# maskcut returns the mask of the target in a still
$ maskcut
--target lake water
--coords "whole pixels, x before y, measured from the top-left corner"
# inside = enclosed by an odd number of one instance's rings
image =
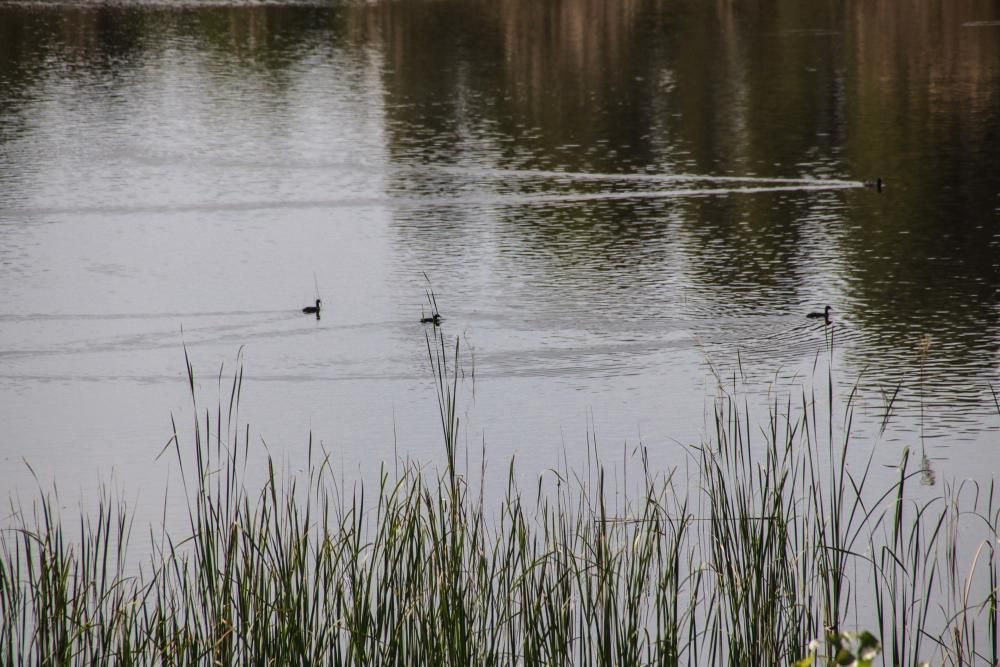
[[[444,319],[442,332],[464,350],[463,442],[505,473],[511,455],[528,477],[561,461],[585,461],[593,442],[610,463],[641,443],[657,466],[685,465],[684,446],[703,442],[719,383],[756,404],[826,388],[828,363],[842,396],[857,382],[855,428],[884,464],[898,461],[904,448],[921,449],[938,477],[990,480],[1000,467],[1000,414],[991,389],[1000,387],[1000,9],[994,0],[728,3],[655,0],[540,2],[525,0],[410,0],[330,3],[0,2],[0,487],[25,498],[55,482],[68,502],[106,480],[156,501],[170,465],[154,460],[172,433],[171,413],[184,432],[191,420],[184,347],[199,378],[199,403],[213,412],[238,365],[246,371],[240,417],[252,425],[252,442],[295,464],[312,434],[347,472],[365,477],[396,456],[440,461],[440,428],[426,345],[427,275]],[[833,324],[804,318],[830,304]],[[321,320],[299,312],[322,297]],[[883,177],[881,193],[862,184]],[[891,401],[891,423],[878,434]]]

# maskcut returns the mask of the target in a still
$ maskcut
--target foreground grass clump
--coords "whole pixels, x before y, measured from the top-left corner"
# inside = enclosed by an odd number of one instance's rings
[[[435,371],[446,457],[443,473],[428,473],[413,465],[382,475],[377,488],[344,489],[323,456],[311,448],[306,475],[281,474],[269,457],[263,483],[247,488],[250,433],[234,420],[242,378],[234,377],[229,409],[195,422],[192,444],[171,443],[185,473],[189,526],[183,535],[152,536],[152,556],[138,563],[130,556],[131,522],[127,506],[105,502],[73,528],[62,524],[49,497],[40,499],[31,511],[15,505],[13,525],[0,530],[0,665],[67,664],[618,665],[826,664],[837,658],[850,631],[865,628],[865,660],[876,654],[876,639],[886,664],[997,664],[997,513],[992,489],[958,488],[918,503],[908,493],[912,472],[904,456],[895,484],[874,491],[868,487],[868,465],[853,472],[847,462],[851,406],[847,399],[843,429],[834,429],[833,391],[822,428],[814,398],[772,406],[769,422],[759,429],[734,398],[719,398],[711,440],[691,450],[694,473],[656,473],[643,464],[643,477],[624,498],[608,489],[600,465],[591,474],[542,476],[528,495],[514,483],[513,465],[503,502],[489,504],[458,467],[457,345],[450,359],[437,332],[429,351]]]

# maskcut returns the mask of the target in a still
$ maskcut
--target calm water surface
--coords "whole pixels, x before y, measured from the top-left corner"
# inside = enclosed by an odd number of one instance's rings
[[[26,460],[46,488],[54,480],[69,498],[113,477],[126,489],[160,488],[169,466],[153,460],[171,435],[170,414],[189,424],[184,345],[200,378],[200,403],[212,409],[223,394],[216,376],[244,365],[243,417],[271,452],[296,461],[311,434],[348,470],[367,475],[397,454],[429,461],[440,458],[438,420],[421,317],[428,275],[441,307],[447,339],[461,338],[466,360],[464,435],[470,449],[502,466],[515,454],[528,476],[563,459],[583,460],[593,439],[614,460],[641,442],[657,466],[684,464],[683,446],[700,443],[720,382],[756,403],[825,387],[830,360],[841,392],[859,383],[855,422],[861,441],[875,443],[877,462],[895,463],[906,446],[921,450],[938,476],[991,479],[1000,465],[998,409],[991,388],[1000,386],[1000,7],[993,0],[852,2],[820,7],[782,0],[761,4],[652,0],[539,3],[526,0],[361,3],[0,3],[0,487],[30,497],[36,485]],[[298,312],[319,295],[325,305],[319,321]],[[832,326],[803,316],[831,304]],[[886,179],[882,194],[861,185],[876,175]],[[878,433],[893,394],[890,426]]]

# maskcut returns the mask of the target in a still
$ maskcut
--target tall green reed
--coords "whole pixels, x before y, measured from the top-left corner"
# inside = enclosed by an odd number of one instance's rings
[[[131,557],[132,521],[128,507],[107,497],[70,532],[48,494],[26,508],[12,501],[12,519],[0,534],[0,665],[151,664],[511,665],[642,665],[789,664],[807,653],[810,640],[865,626],[877,633],[888,665],[997,663],[997,530],[1000,520],[992,489],[961,487],[925,501],[909,494],[909,460],[905,455],[889,488],[871,488],[871,456],[851,457],[854,391],[840,402],[829,378],[826,396],[772,402],[763,425],[754,418],[748,400],[721,392],[715,403],[711,436],[688,450],[693,470],[654,471],[643,448],[638,449],[639,478],[622,494],[594,454],[592,475],[566,469],[542,475],[532,490],[519,487],[512,461],[501,502],[486,502],[482,478],[459,464],[461,349],[436,326],[427,339],[445,452],[442,471],[408,463],[391,473],[383,466],[376,483],[339,479],[325,451],[310,440],[303,474],[294,474],[251,442],[250,429],[238,419],[243,373],[228,378],[228,404],[202,411],[195,400],[189,437],[176,428],[168,446],[180,469],[187,525],[183,531],[150,530],[148,557]],[[186,360],[192,400],[196,394],[194,368]],[[833,658],[836,640],[820,651]],[[259,464],[266,474],[251,485]]]

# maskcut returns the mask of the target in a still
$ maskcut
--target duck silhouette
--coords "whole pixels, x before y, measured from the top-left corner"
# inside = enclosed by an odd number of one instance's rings
[[[437,313],[435,313],[431,316],[425,316],[420,319],[421,323],[431,323],[436,326],[440,326],[441,320],[441,316]]]
[[[864,182],[864,186],[867,188],[876,190],[876,192],[881,193],[883,189],[883,179],[880,177],[875,178],[877,179],[869,180]]]
[[[806,315],[807,318],[816,319],[820,318],[824,319],[826,324],[830,324],[830,316],[831,306],[827,305],[823,312],[811,312]]]
[[[321,310],[321,300],[316,298],[315,306],[308,306],[303,308],[302,312],[306,314],[316,314],[318,318]]]

